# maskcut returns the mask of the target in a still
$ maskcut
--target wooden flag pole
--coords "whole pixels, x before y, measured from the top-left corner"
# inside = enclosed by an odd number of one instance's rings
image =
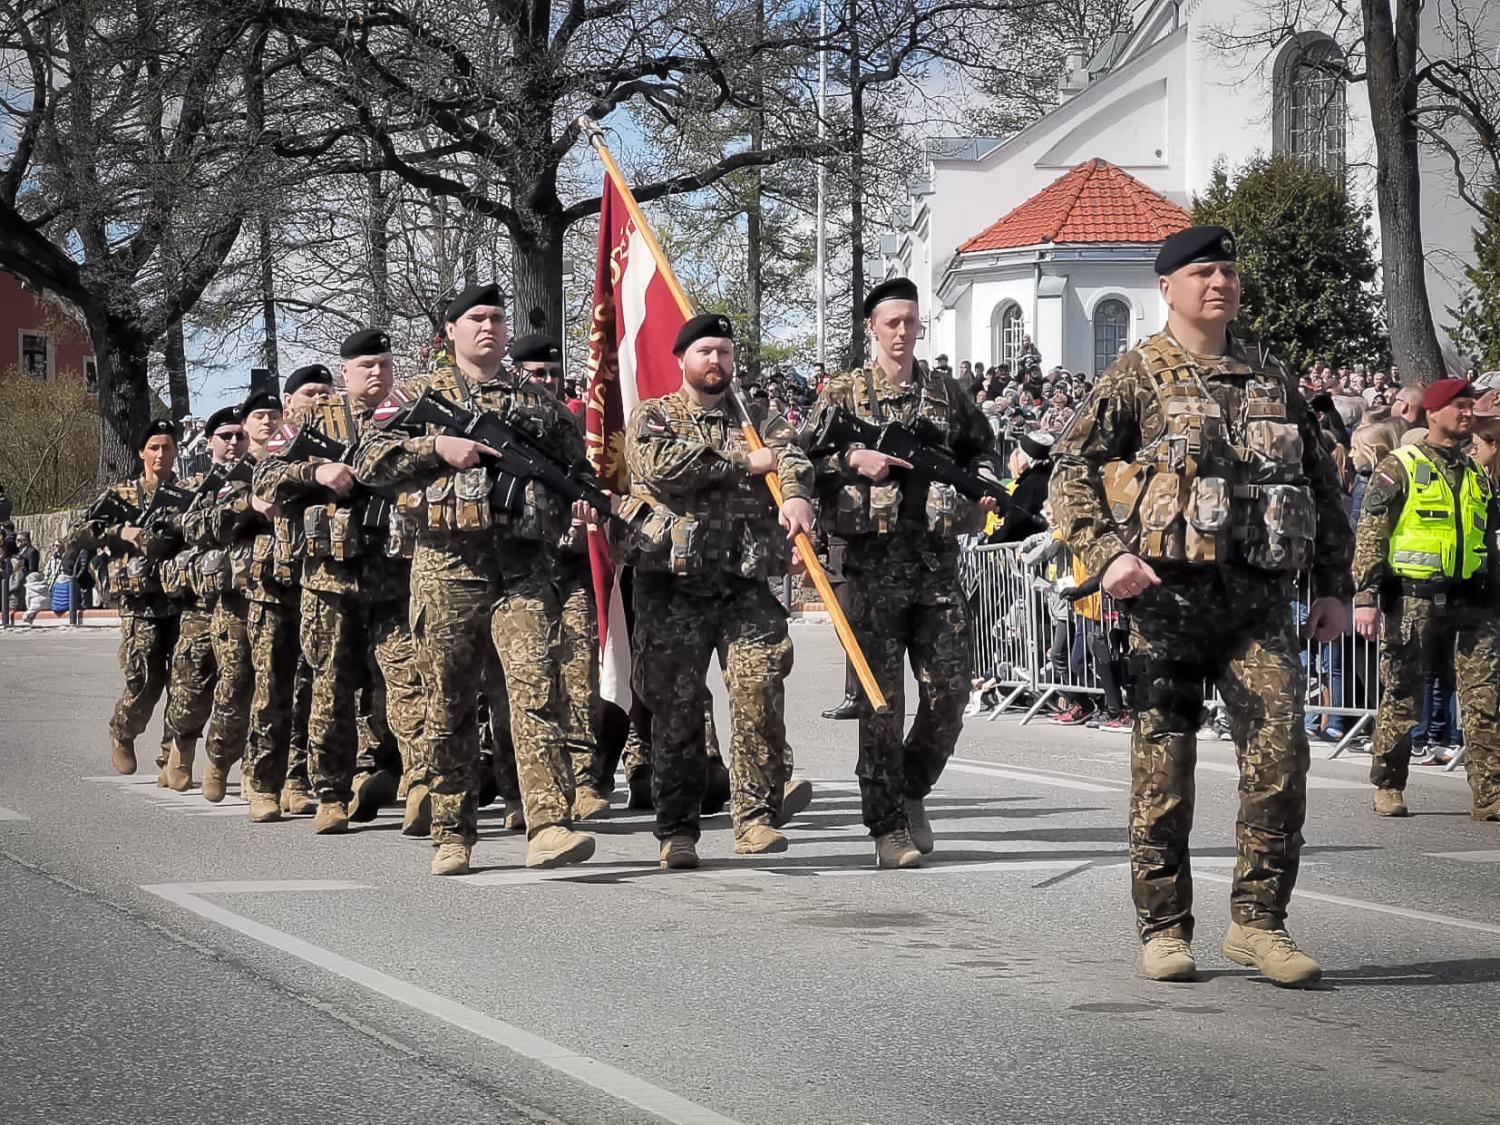
[[[888,703],[876,680],[818,559],[812,542],[806,532],[799,532],[794,540],[794,546],[830,616],[839,639],[874,710],[879,713],[888,710]],[[692,318],[694,310],[622,173],[607,146],[598,124],[586,116],[578,118],[578,124],[597,152],[608,176],[620,194],[631,218],[654,258],[658,268],[684,317]],[[739,416],[746,444],[752,451],[764,448],[764,443],[744,405],[731,389],[728,395]],[[774,469],[763,477],[779,510],[784,502],[783,486]]]

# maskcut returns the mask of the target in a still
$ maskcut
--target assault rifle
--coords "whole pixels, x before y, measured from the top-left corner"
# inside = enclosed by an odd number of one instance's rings
[[[299,427],[294,437],[279,453],[284,460],[302,462],[316,457],[334,463],[351,464],[358,443],[344,443],[330,436],[310,422]],[[389,529],[390,502],[388,498],[359,485],[354,505],[359,515],[360,525],[364,530],[383,533]]]
[[[160,482],[144,511],[113,493],[107,492],[101,496],[86,510],[85,517],[88,521],[105,526],[125,525],[148,528],[160,519],[172,513],[180,514],[186,511],[194,498],[192,494],[172,484]]]
[[[927,488],[912,486],[935,482],[948,485],[974,502],[990,496],[1002,512],[1020,508],[1003,485],[961,468],[942,447],[942,436],[936,425],[924,417],[911,424],[894,421],[878,423],[862,419],[843,407],[837,407],[828,413],[812,436],[808,449],[814,455],[841,453],[854,444],[909,462],[911,470],[892,469],[892,474],[906,483],[902,493],[902,517],[919,518],[926,512]]]
[[[204,475],[195,494],[193,499],[216,493],[230,482],[250,483],[253,473],[251,463],[241,458],[227,463],[213,463]]]
[[[535,480],[570,502],[585,501],[604,519],[616,520],[611,497],[583,474],[581,467],[572,465],[552,452],[524,425],[514,423],[491,411],[472,411],[429,388],[405,410],[406,423],[434,426],[487,445],[499,452],[499,459],[488,458],[501,473],[511,475],[516,481]]]

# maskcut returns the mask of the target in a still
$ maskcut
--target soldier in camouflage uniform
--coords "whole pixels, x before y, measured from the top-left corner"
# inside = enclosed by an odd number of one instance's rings
[[[133,774],[137,767],[134,743],[149,723],[150,717],[168,683],[171,658],[177,635],[179,603],[163,591],[158,573],[161,562],[177,552],[182,542],[180,530],[175,521],[154,519],[145,527],[85,518],[70,528],[64,549],[110,549],[109,583],[121,617],[120,665],[126,682],[110,723],[112,761],[117,773]],[[163,419],[150,421],[134,446],[143,463],[143,474],[135,480],[112,485],[106,492],[143,514],[150,508],[159,486],[173,484],[178,432],[174,423]],[[164,728],[160,767],[169,764],[172,747],[170,730]]]
[[[430,807],[421,741],[425,700],[408,622],[410,565],[401,552],[410,535],[391,537],[391,508],[386,498],[358,489],[348,463],[288,459],[292,442],[257,466],[253,491],[302,526],[305,551],[301,611],[301,648],[314,673],[308,732],[311,785],[320,800],[313,827],[320,835],[346,832],[351,819],[372,820],[380,804],[375,792],[394,798],[401,773],[407,773],[408,814],[402,830],[409,835],[427,835]],[[352,334],[341,346],[345,395],[316,398],[294,421],[298,426],[312,426],[351,447],[377,428],[372,414],[390,395],[393,373],[389,338],[383,330],[367,329]],[[365,691],[384,698],[385,716],[401,753],[395,763],[366,763],[356,789],[360,698]]]
[[[479,749],[476,708],[487,653],[498,652],[509,696],[511,726],[528,837],[527,865],[540,867],[585,861],[594,851],[594,839],[572,830],[574,780],[567,754],[560,626],[564,598],[556,580],[556,547],[579,513],[537,482],[500,478],[480,461],[499,454],[469,439],[437,431],[418,437],[376,433],[361,448],[355,469],[359,482],[377,489],[399,489],[397,507],[417,523],[417,548],[412,564],[412,626],[427,694],[425,737],[432,782],[433,874],[466,873],[475,840]],[[454,347],[456,366],[441,368],[406,388],[415,397],[429,388],[479,411],[492,410],[537,433],[570,464],[583,465],[583,442],[575,424],[555,397],[513,380],[502,364],[507,330],[502,296],[494,285],[464,290],[445,309],[445,330]]]
[[[864,822],[875,839],[877,863],[881,868],[916,867],[935,844],[924,803],[955,747],[969,695],[972,661],[967,632],[967,603],[959,579],[959,535],[978,530],[993,501],[974,504],[947,485],[901,479],[909,464],[873,450],[852,447],[815,456],[821,523],[825,534],[844,540],[845,607],[851,626],[891,707],[880,715],[860,700],[857,768]],[[842,408],[870,421],[911,423],[925,417],[942,436],[943,451],[971,471],[999,479],[991,431],[972,399],[957,391],[951,380],[929,376],[913,366],[919,324],[916,286],[897,277],[874,287],[863,306],[875,344],[875,362],[869,367],[830,379],[818,398],[806,430],[814,433],[831,410]],[[920,691],[917,715],[904,737],[904,662],[908,657]],[[927,488],[926,515],[902,513],[903,488]]]
[[[709,661],[722,650],[731,711],[732,817],[739,854],[784,852],[788,841],[772,824],[781,818],[784,787],[784,682],[793,662],[785,610],[769,591],[768,579],[786,573],[788,539],[811,528],[812,471],[791,427],[781,419],[766,432],[767,447],[751,452],[727,395],[733,371],[732,329],[728,318],[708,313],[686,322],[673,347],[683,371],[683,385],[676,393],[639,404],[627,426],[626,455],[633,504],[621,510],[639,529],[628,552],[634,568],[633,689],[651,712],[651,762],[661,866],[670,869],[696,868],[700,812],[707,780],[703,702]],[[785,496],[778,528],[776,507],[759,476],[779,472]]]
[[[1335,470],[1295,382],[1274,359],[1226,334],[1240,301],[1233,237],[1221,227],[1197,227],[1168,238],[1155,262],[1168,315],[1167,329],[1130,350],[1104,374],[1057,444],[1050,493],[1053,515],[1071,550],[1111,597],[1130,600],[1135,725],[1132,743],[1131,870],[1145,976],[1177,981],[1194,977],[1192,891],[1188,846],[1194,801],[1193,777],[1205,679],[1216,685],[1225,702],[1241,768],[1238,852],[1224,955],[1285,985],[1305,985],[1321,975],[1317,963],[1299,950],[1283,928],[1301,851],[1309,751],[1303,723],[1305,677],[1295,613],[1298,572],[1310,569],[1313,595],[1306,626],[1315,642],[1328,643],[1343,631],[1352,538]]]
[[[1454,668],[1463,722],[1465,764],[1471,789],[1473,819],[1500,821],[1500,555],[1495,546],[1500,509],[1488,477],[1463,448],[1474,427],[1474,390],[1464,379],[1436,381],[1425,390],[1426,436],[1387,455],[1372,472],[1359,517],[1353,566],[1356,630],[1370,641],[1380,636],[1381,697],[1375,728],[1371,770],[1375,812],[1392,818],[1409,815],[1404,796],[1412,751],[1412,737],[1428,677],[1441,665]]]

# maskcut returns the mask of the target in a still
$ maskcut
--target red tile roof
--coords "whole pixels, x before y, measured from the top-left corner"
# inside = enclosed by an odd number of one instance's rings
[[[990,251],[1047,243],[1068,244],[1091,243],[1157,243],[1192,223],[1188,212],[1105,160],[1096,158],[1078,166],[959,247],[959,252]]]

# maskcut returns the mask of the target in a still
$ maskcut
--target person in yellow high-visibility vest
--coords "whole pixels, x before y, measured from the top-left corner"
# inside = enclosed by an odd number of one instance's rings
[[[1442,661],[1454,667],[1464,728],[1467,768],[1475,820],[1500,821],[1500,568],[1495,538],[1500,512],[1492,482],[1465,450],[1474,427],[1474,389],[1465,379],[1442,379],[1428,386],[1422,402],[1428,417],[1427,437],[1391,451],[1373,471],[1358,522],[1354,563],[1356,632],[1372,641],[1379,633],[1382,694],[1376,723],[1371,771],[1375,812],[1391,818],[1409,815],[1404,797],[1420,700],[1426,679]]]

